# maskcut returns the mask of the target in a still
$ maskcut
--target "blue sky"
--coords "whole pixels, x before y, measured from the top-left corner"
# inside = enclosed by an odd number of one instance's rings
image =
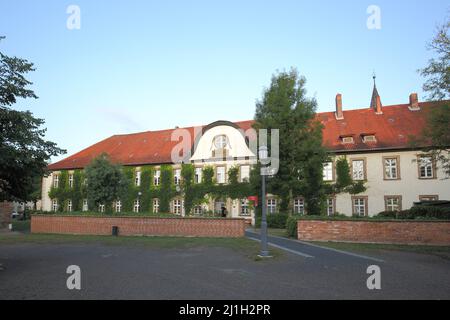
[[[378,88],[384,105],[406,103],[410,92],[418,92],[423,99],[422,79],[416,70],[424,66],[433,54],[425,49],[438,24],[444,21],[450,7],[447,1],[380,1],[302,1],[298,0],[200,1],[108,1],[104,0],[42,1],[3,0],[0,4],[0,34],[8,38],[0,42],[0,50],[9,55],[15,55],[33,61],[37,69],[30,77],[39,99],[35,101],[20,101],[14,108],[31,110],[35,115],[46,120],[47,137],[71,154],[114,134],[205,124],[221,119],[234,121],[253,119],[256,99],[260,98],[264,87],[268,87],[272,73],[295,66],[306,78],[309,95],[317,98],[320,111],[333,111],[336,92],[342,93],[344,109],[364,108],[369,105],[372,87],[372,72],[376,71]],[[67,7],[73,3],[81,9],[81,28],[77,30],[66,29]],[[366,25],[368,6],[373,4],[381,8],[381,30],[369,30]]]

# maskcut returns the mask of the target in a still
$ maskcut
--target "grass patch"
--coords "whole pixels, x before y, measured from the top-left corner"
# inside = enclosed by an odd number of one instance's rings
[[[286,229],[278,228],[268,228],[268,234],[272,236],[285,237],[287,238],[288,237]],[[253,231],[259,234],[260,232],[260,228],[254,228]]]
[[[96,244],[114,246],[143,246],[156,249],[183,249],[199,247],[218,247],[227,248],[237,252],[251,259],[256,260],[260,247],[259,243],[245,238],[213,238],[179,237],[161,237],[139,236],[120,236],[116,237],[112,236],[80,235],[39,234],[0,234],[0,245],[29,243],[27,244],[39,244],[43,245],[48,244]],[[282,255],[281,250],[270,250],[274,257],[278,257]]]
[[[411,252],[415,253],[428,254],[438,256],[442,258],[450,260],[450,246],[439,246],[417,245],[382,244],[360,243],[332,242],[325,242],[311,241],[311,243],[321,246],[328,247],[340,250],[362,252],[371,253],[369,252],[394,251]]]

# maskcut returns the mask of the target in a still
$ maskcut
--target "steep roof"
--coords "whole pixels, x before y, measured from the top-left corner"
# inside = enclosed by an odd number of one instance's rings
[[[410,148],[409,141],[409,136],[420,136],[426,121],[426,114],[433,108],[443,103],[424,102],[419,104],[420,110],[410,111],[407,104],[384,106],[382,114],[376,114],[374,110],[370,108],[343,111],[343,119],[337,120],[334,112],[323,112],[316,115],[317,119],[324,125],[323,134],[323,144],[332,152],[358,152]],[[62,160],[48,166],[48,170],[54,170],[84,168],[91,160],[104,152],[109,154],[113,162],[125,165],[137,165],[171,163],[171,151],[178,142],[171,141],[171,135],[174,129],[155,131],[149,131],[131,134],[114,135]],[[251,127],[253,120],[234,122],[239,127],[246,130]],[[362,138],[363,135],[375,135],[375,141],[365,143]],[[342,137],[353,136],[354,143],[342,144]],[[186,128],[193,138],[194,132],[194,126]]]

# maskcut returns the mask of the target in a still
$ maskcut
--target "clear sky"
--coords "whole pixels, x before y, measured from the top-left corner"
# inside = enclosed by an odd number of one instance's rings
[[[272,73],[295,66],[306,78],[309,95],[317,98],[320,111],[333,111],[336,92],[342,93],[344,109],[364,108],[370,104],[373,70],[377,75],[377,85],[383,105],[406,103],[411,92],[418,92],[423,99],[422,79],[416,70],[425,66],[432,53],[426,50],[426,43],[432,39],[437,25],[444,21],[449,12],[450,2],[437,0],[407,1],[364,0],[344,1],[256,0],[238,1],[194,0],[124,1],[98,0],[46,1],[0,0],[0,34],[8,37],[0,43],[0,50],[9,55],[15,55],[33,61],[37,69],[30,77],[39,99],[35,101],[21,101],[14,107],[22,110],[29,109],[37,116],[46,119],[47,138],[68,150],[68,155],[114,134],[205,124],[221,119],[233,121],[253,119],[256,99],[261,97],[263,88],[269,86]],[[67,6],[78,5],[81,11],[80,29],[67,29]],[[377,5],[381,11],[381,29],[367,29],[368,5]]]

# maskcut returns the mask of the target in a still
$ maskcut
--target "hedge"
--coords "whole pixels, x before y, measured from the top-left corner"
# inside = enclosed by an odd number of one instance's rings
[[[426,219],[424,218],[433,219],[450,220],[450,207],[444,207],[428,206],[420,205],[418,206],[413,206],[410,210],[394,211],[384,211],[379,213],[376,217],[382,218],[405,219]]]
[[[285,228],[286,226],[287,220],[288,218],[288,214],[284,214],[278,213],[276,214],[268,214],[267,217],[267,226],[270,228]],[[262,217],[258,216],[255,219],[255,226],[259,228],[261,225],[261,218]]]

